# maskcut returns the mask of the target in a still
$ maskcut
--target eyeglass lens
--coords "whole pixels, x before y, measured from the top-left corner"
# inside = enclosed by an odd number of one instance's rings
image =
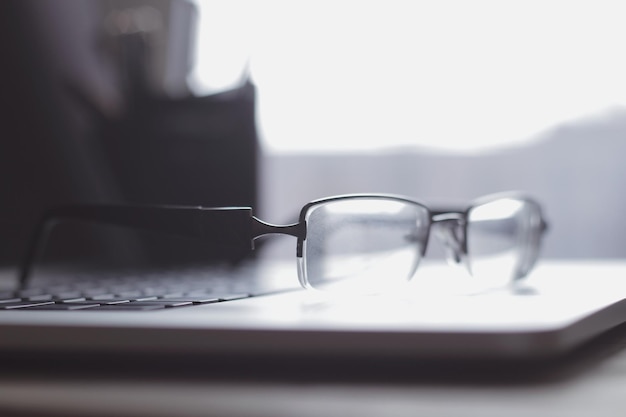
[[[413,274],[423,254],[430,223],[429,211],[418,204],[395,199],[363,197],[328,201],[311,206],[306,213],[307,235],[303,245],[303,256],[299,260],[300,279],[305,286],[320,289],[364,293],[373,293],[382,291],[399,283],[408,281]]]
[[[503,198],[473,207],[468,213],[467,236],[467,253],[468,265],[473,276],[478,278],[491,286],[503,286],[524,276],[530,269],[536,260],[539,243],[539,232],[541,217],[538,206],[529,201],[511,198]]]

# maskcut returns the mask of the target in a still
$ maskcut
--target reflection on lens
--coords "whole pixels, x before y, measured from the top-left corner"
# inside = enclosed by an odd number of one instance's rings
[[[467,237],[467,247],[469,266],[473,275],[495,286],[501,286],[523,277],[530,269],[535,260],[538,245],[537,236],[538,231],[537,221],[541,221],[537,205],[522,199],[504,198],[473,207],[468,214]]]
[[[326,201],[310,207],[305,216],[307,235],[303,247],[303,256],[300,261],[300,269],[301,279],[306,286],[314,288],[355,293],[373,293],[382,292],[400,283],[408,281],[414,273],[424,248],[430,222],[428,210],[418,204],[390,198],[362,197]]]

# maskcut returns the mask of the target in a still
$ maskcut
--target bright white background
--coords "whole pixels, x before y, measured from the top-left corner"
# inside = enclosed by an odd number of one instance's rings
[[[594,116],[626,104],[626,63],[624,45],[626,38],[626,4],[622,1],[489,0],[391,1],[336,0],[296,1],[197,0],[200,13],[199,35],[196,46],[196,67],[190,81],[197,95],[222,90],[238,82],[247,64],[259,92],[258,119],[262,142],[267,152],[348,152],[420,146],[463,152],[510,145],[536,139],[538,134],[565,121]]]

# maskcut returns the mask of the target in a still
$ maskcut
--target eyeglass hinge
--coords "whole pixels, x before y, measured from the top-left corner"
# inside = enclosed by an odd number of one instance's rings
[[[253,216],[252,219],[253,220],[251,234],[251,239],[255,240],[260,237],[269,234],[283,234],[290,235],[296,237],[301,237],[304,229],[301,223],[296,223],[288,225],[276,225],[265,222]]]

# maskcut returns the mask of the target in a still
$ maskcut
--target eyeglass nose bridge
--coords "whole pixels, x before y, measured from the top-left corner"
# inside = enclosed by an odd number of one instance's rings
[[[466,253],[466,248],[465,227],[466,221],[465,216],[461,213],[443,213],[434,215],[432,218],[435,233],[442,244],[443,245],[448,262],[454,264],[460,264],[464,260]]]

